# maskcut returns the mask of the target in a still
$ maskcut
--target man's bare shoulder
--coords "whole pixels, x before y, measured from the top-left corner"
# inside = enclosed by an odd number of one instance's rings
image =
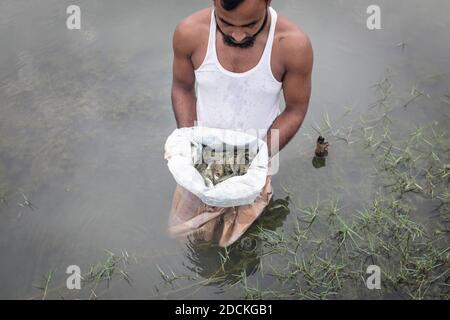
[[[186,52],[193,52],[200,44],[204,37],[208,38],[209,32],[209,28],[211,20],[211,8],[205,8],[190,15],[179,22],[175,29],[173,37],[173,43],[174,47]]]
[[[275,42],[282,57],[287,67],[302,68],[308,69],[312,67],[313,59],[313,50],[311,42],[307,34],[298,26],[296,24],[285,17],[279,15],[275,37]]]

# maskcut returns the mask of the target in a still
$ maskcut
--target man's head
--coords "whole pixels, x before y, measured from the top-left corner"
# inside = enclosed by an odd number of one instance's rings
[[[214,0],[216,21],[218,30],[222,33],[224,43],[233,47],[246,48],[252,47],[259,33],[261,33],[268,21],[268,7],[272,0]]]

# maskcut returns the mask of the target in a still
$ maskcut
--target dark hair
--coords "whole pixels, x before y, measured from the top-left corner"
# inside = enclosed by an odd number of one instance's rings
[[[234,10],[237,7],[243,2],[246,0],[221,0],[221,4],[224,9],[228,11]]]

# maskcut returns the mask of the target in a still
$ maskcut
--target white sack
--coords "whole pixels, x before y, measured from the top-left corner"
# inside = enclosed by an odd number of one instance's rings
[[[265,184],[268,171],[268,151],[266,143],[262,140],[252,135],[246,133],[231,130],[203,127],[177,128],[168,138],[165,145],[165,158],[168,162],[169,169],[177,183],[197,196],[207,205],[221,207],[228,207],[244,205],[253,203],[260,193]],[[203,178],[194,166],[197,160],[198,155],[193,155],[192,151],[191,142],[195,145],[200,155],[202,144],[210,147],[214,149],[222,147],[223,143],[234,146],[243,147],[248,144],[254,147],[258,146],[259,150],[249,167],[247,173],[241,176],[235,176],[213,186],[207,186]]]

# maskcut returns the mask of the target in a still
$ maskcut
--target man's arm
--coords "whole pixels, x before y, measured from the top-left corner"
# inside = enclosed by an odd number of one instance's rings
[[[302,124],[307,112],[311,93],[311,76],[313,64],[313,52],[311,44],[306,35],[297,31],[296,33],[284,39],[284,51],[286,70],[283,79],[283,89],[286,106],[284,111],[276,118],[268,132],[266,139],[269,149],[269,156],[272,157],[279,151],[284,148],[297,132]],[[279,141],[278,150],[271,150],[271,129],[279,129]]]
[[[173,67],[173,77],[171,99],[172,97],[172,105],[178,128],[185,127],[190,127],[194,126],[196,119],[196,107],[195,84],[195,79],[194,68],[192,64],[191,57],[193,50],[193,41],[189,40],[193,31],[188,22],[184,21],[177,26],[173,36],[173,50],[174,54]]]

